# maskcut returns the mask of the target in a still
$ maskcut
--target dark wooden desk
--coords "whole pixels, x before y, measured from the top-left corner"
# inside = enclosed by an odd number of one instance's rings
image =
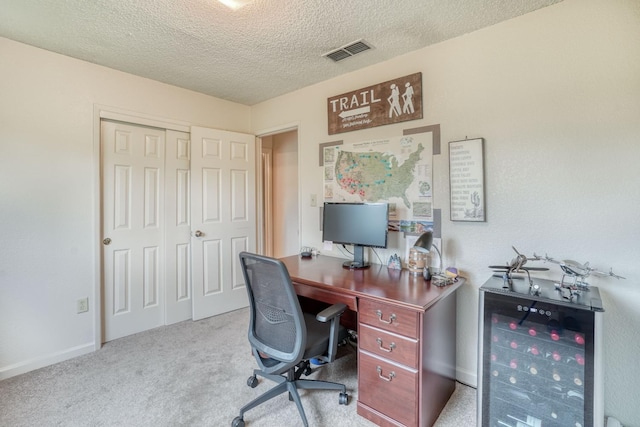
[[[287,267],[298,295],[331,304],[338,302],[344,302],[353,313],[357,313],[358,353],[358,414],[381,426],[432,426],[455,389],[456,335],[456,291],[464,282],[464,278],[447,287],[436,287],[421,277],[411,275],[408,270],[390,270],[385,266],[374,265],[365,270],[349,270],[342,267],[342,259],[323,256],[306,259],[296,256],[281,258]]]

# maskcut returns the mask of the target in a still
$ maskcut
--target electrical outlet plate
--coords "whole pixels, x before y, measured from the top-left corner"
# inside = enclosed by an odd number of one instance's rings
[[[89,310],[88,305],[88,298],[84,298],[77,300],[77,313],[83,313],[88,311]]]

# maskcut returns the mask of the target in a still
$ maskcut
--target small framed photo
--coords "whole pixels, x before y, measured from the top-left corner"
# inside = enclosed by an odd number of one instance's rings
[[[486,221],[486,215],[484,185],[483,138],[449,142],[450,198],[450,217],[452,221],[459,221],[482,222]]]
[[[325,143],[319,144],[319,166],[324,166],[335,162],[335,150],[336,146],[344,144],[342,140],[336,141]]]

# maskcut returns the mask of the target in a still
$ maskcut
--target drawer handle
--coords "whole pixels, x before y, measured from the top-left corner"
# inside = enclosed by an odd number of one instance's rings
[[[396,375],[394,371],[391,371],[388,377],[383,376],[382,373],[382,368],[379,366],[377,366],[378,377],[388,382],[390,382],[395,376]]]
[[[381,310],[377,310],[376,313],[378,318],[380,322],[387,324],[392,324],[395,319],[396,319],[396,315],[392,313],[390,316],[388,321],[382,319],[382,312]]]
[[[388,348],[383,347],[383,341],[381,338],[377,338],[376,340],[379,346],[379,349],[386,352],[391,353],[396,346],[397,345],[393,342],[392,341]]]

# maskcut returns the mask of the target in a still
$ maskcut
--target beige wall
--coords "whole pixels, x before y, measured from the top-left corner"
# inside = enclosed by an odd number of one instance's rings
[[[456,265],[469,280],[458,296],[458,378],[474,385],[476,381],[478,289],[491,273],[487,266],[512,259],[512,245],[529,254],[536,252],[564,259],[575,259],[605,269],[612,268],[628,280],[592,278],[591,283],[600,287],[606,310],[604,320],[606,413],[617,417],[626,425],[640,425],[640,409],[636,402],[640,386],[640,308],[640,226],[637,217],[640,210],[640,175],[638,171],[640,123],[640,3],[634,0],[566,0],[559,4],[443,43],[264,102],[251,108],[253,130],[299,122],[300,194],[322,194],[322,171],[318,164],[318,144],[342,138],[346,143],[400,135],[403,128],[441,124],[444,155],[434,157],[434,207],[442,209],[445,265]],[[326,98],[416,72],[423,72],[424,120],[328,136]],[[487,223],[449,222],[447,142],[466,138],[485,137],[485,159]],[[301,244],[321,247],[317,210],[303,197],[301,201]],[[559,268],[553,267],[549,277],[559,277]]]
[[[95,256],[98,250],[98,157],[95,151],[94,106],[99,105],[201,126],[244,132],[250,131],[250,108],[56,54],[0,38],[0,213],[0,379],[93,350],[96,337],[96,292],[99,288],[98,268]],[[89,297],[90,312],[76,314],[76,299]]]
[[[600,268],[614,267],[627,281],[592,279],[601,289],[605,306],[605,410],[628,426],[639,425],[640,409],[636,403],[640,381],[640,263],[638,213],[640,209],[640,179],[638,173],[640,122],[640,4],[635,0],[566,0],[560,4],[262,103],[250,108],[83,62],[0,38],[0,283],[0,378],[92,350],[95,339],[95,291],[99,286],[95,254],[97,247],[97,167],[94,136],[94,105],[98,104],[202,126],[244,132],[298,126],[301,244],[321,247],[318,209],[310,206],[307,194],[322,194],[322,170],[318,166],[318,144],[341,138],[348,142],[400,135],[402,128],[441,123],[444,154],[434,159],[435,206],[443,210],[444,263],[457,266],[470,279],[458,295],[458,378],[475,383],[478,288],[490,274],[487,265],[511,259],[511,244],[526,252],[546,252],[555,257],[589,261]],[[392,125],[334,136],[327,135],[326,98],[417,71],[423,72],[424,119],[403,125]],[[467,137],[485,137],[487,223],[449,222],[447,142]],[[79,315],[75,311],[76,299],[90,296],[91,313]],[[395,237],[391,246],[403,243]]]

